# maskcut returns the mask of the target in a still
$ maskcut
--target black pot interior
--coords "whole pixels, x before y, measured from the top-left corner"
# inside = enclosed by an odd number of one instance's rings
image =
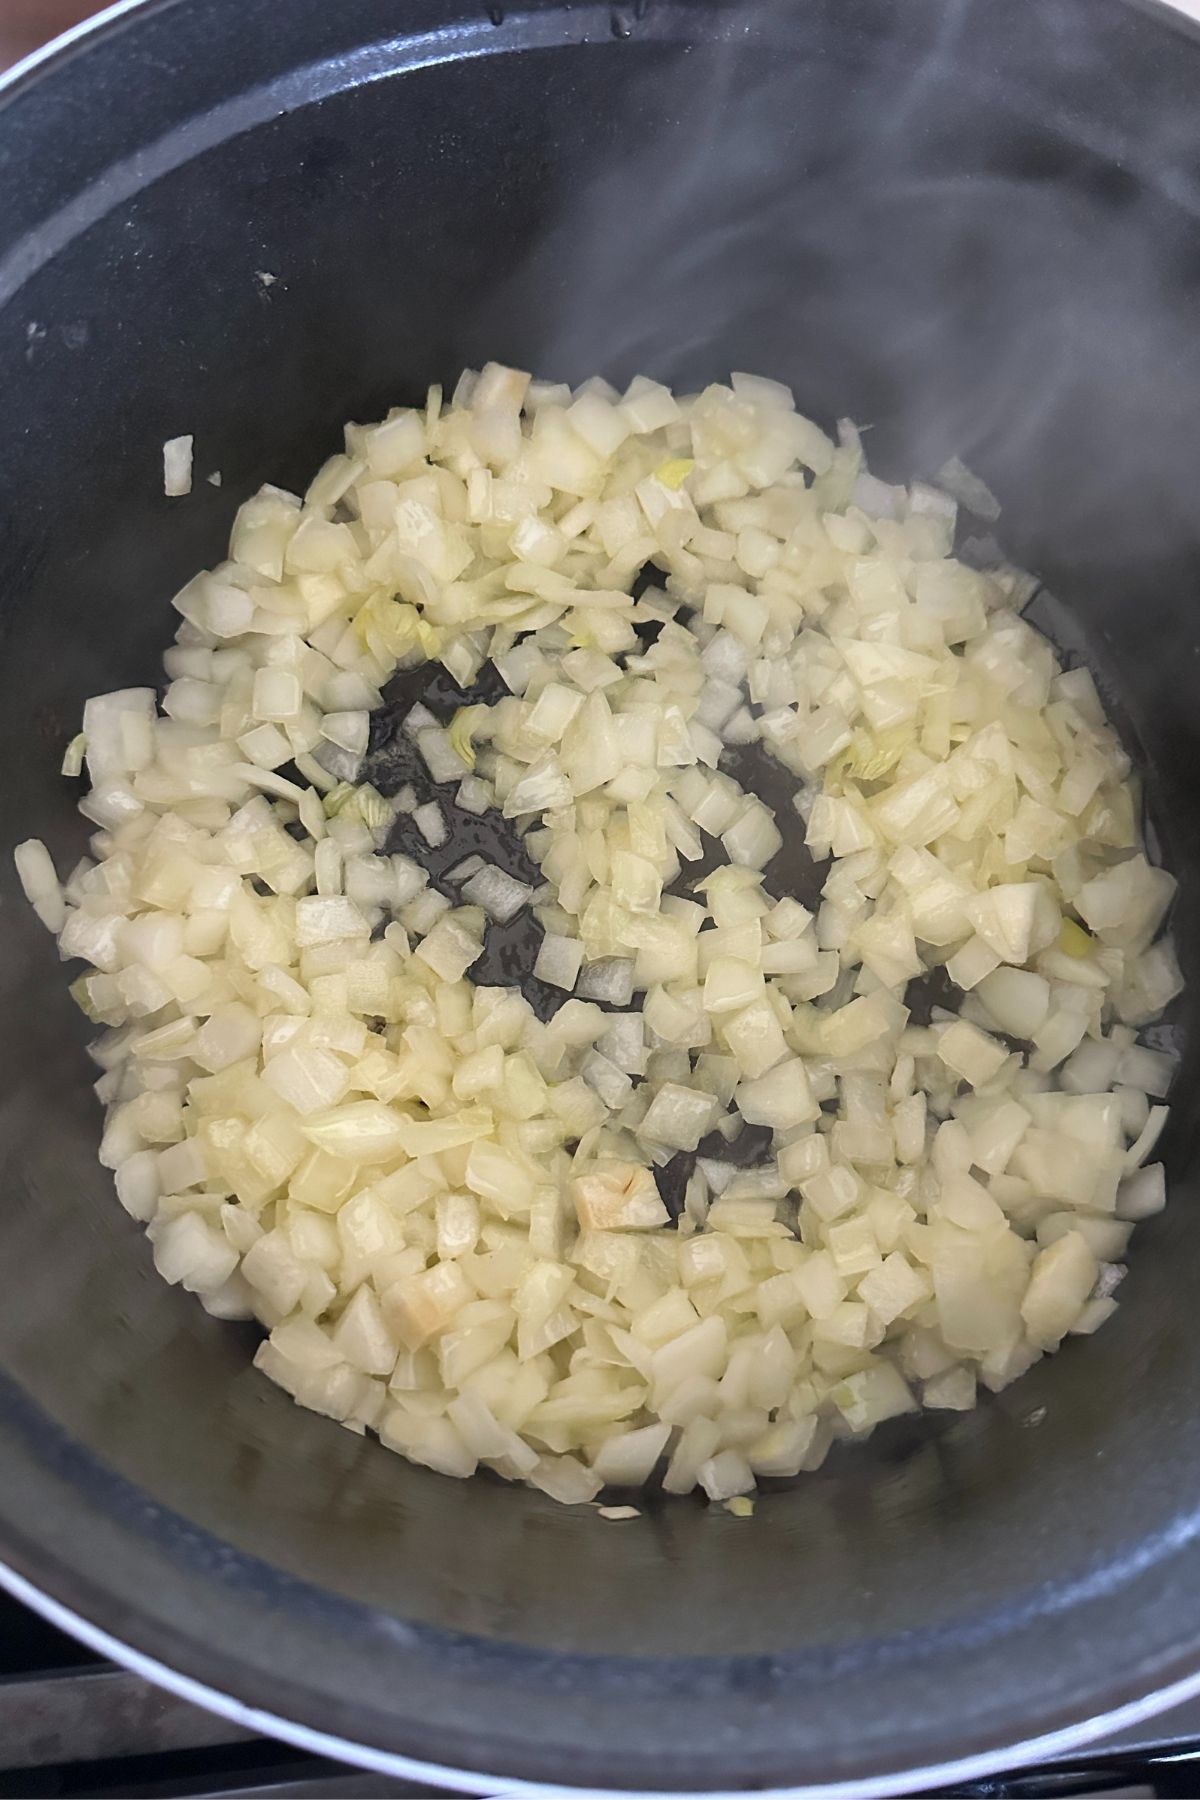
[[[805,412],[865,422],[875,468],[902,477],[961,453],[1002,497],[1004,549],[1042,574],[1058,602],[1041,615],[1102,677],[1141,765],[1164,856],[1183,880],[1176,925],[1186,968],[1196,966],[1200,521],[1195,459],[1200,403],[1200,43],[1174,14],[1127,0],[678,0],[475,12],[454,0],[149,0],[10,89],[0,108],[0,690],[5,757],[0,840],[41,834],[69,867],[85,839],[58,764],[87,694],[150,679],[174,624],[167,600],[190,572],[219,557],[236,505],[265,478],[297,485],[338,443],[339,429],[492,357],[565,379],[644,372],[685,387],[746,367],[790,381]],[[1176,1085],[1168,1214],[1140,1229],[1119,1315],[971,1416],[897,1426],[759,1505],[752,1523],[676,1500],[619,1526],[488,1480],[450,1483],[299,1411],[250,1367],[251,1336],[162,1285],[94,1156],[99,1126],[83,1035],[49,940],[24,908],[6,856],[0,874],[0,1269],[0,1554],[89,1621],[221,1693],[376,1751],[562,1784],[709,1787],[852,1780],[998,1749],[1096,1714],[1200,1668],[1196,1283],[1200,1222],[1192,1055]],[[161,496],[161,444],[194,431],[199,483],[185,502]]]

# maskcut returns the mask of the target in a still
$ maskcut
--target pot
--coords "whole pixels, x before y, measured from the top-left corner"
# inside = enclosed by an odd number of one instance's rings
[[[1003,549],[1046,581],[1033,616],[1093,667],[1141,769],[1163,856],[1183,882],[1175,929],[1195,996],[1200,835],[1200,526],[1196,466],[1200,403],[1200,43],[1195,25],[1151,0],[531,0],[518,11],[457,0],[146,0],[123,5],[15,73],[0,91],[0,604],[4,843],[38,833],[69,868],[85,835],[57,766],[88,694],[146,680],[173,628],[167,599],[195,569],[220,557],[235,508],[265,478],[294,487],[337,445],[340,427],[493,357],[565,379],[644,372],[686,388],[742,366],[789,381],[806,413],[868,421],[873,467],[896,478],[964,456],[1001,497]],[[1173,1204],[1139,1236],[1119,1315],[971,1415],[899,1421],[739,1520],[698,1503],[658,1500],[620,1526],[494,1481],[448,1482],[298,1409],[251,1367],[252,1330],[215,1321],[160,1279],[95,1156],[99,1125],[79,1016],[4,858],[0,952],[0,1551],[12,1590],[120,1659],[241,1720],[350,1760],[459,1787],[889,1792],[1064,1748],[1200,1688],[1200,1338],[1197,1322],[1200,1203],[1193,1050],[1186,1053],[1166,1152]],[[188,501],[163,498],[160,447],[194,432],[199,480]]]

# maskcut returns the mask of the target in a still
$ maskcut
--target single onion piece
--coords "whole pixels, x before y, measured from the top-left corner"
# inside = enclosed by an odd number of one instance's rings
[[[177,497],[189,494],[192,488],[193,454],[193,437],[189,434],[169,439],[163,445],[164,493],[169,497]]]

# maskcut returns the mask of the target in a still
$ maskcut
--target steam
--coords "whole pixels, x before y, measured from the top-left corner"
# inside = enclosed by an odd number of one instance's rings
[[[639,370],[691,390],[741,367],[788,381],[801,408],[827,426],[845,414],[865,425],[872,467],[890,480],[931,473],[956,454],[981,474],[1004,506],[998,534],[1004,554],[1048,583],[1039,620],[1062,647],[1089,662],[1139,768],[1168,863],[1184,875],[1194,852],[1195,681],[1200,670],[1200,181],[1193,172],[1200,43],[1193,26],[1123,0],[960,0],[900,5],[891,0],[673,8],[651,1],[642,19],[593,54],[575,101],[579,123],[550,171],[544,237],[487,315],[507,321],[516,359],[544,374],[576,381],[600,368],[619,384]]]
[[[745,367],[789,381],[801,408],[828,424],[844,413],[871,427],[871,462],[892,478],[931,472],[954,453],[979,470],[1018,521],[1025,554],[1087,538],[1087,562],[1135,562],[1187,527],[1197,509],[1191,468],[1164,481],[1164,456],[1156,455],[1154,492],[1129,502],[1147,476],[1147,442],[1191,441],[1184,416],[1200,387],[1194,309],[1160,216],[1178,115],[1145,118],[1138,162],[1107,108],[1126,7],[1117,0],[1063,0],[1017,9],[968,0],[927,7],[797,7],[759,2],[731,13],[655,8],[620,20],[623,36],[592,52],[595,88],[580,94],[579,161],[568,143],[548,199],[549,229],[502,299],[527,367],[575,381],[599,367],[620,383],[639,370],[688,389]],[[699,42],[698,18],[721,29],[715,40]]]

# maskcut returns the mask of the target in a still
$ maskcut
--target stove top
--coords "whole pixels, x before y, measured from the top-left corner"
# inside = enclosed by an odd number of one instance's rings
[[[0,1797],[107,1800],[149,1800],[153,1797],[210,1797],[231,1800],[364,1800],[377,1796],[433,1797],[443,1790],[386,1778],[329,1761],[262,1737],[202,1711],[89,1652],[10,1599],[0,1595]],[[994,1800],[1023,1800],[1027,1796],[1107,1796],[1110,1800],[1197,1795],[1200,1791],[1200,1704],[1200,1699],[1095,1745],[1075,1757],[943,1790],[943,1794]]]

